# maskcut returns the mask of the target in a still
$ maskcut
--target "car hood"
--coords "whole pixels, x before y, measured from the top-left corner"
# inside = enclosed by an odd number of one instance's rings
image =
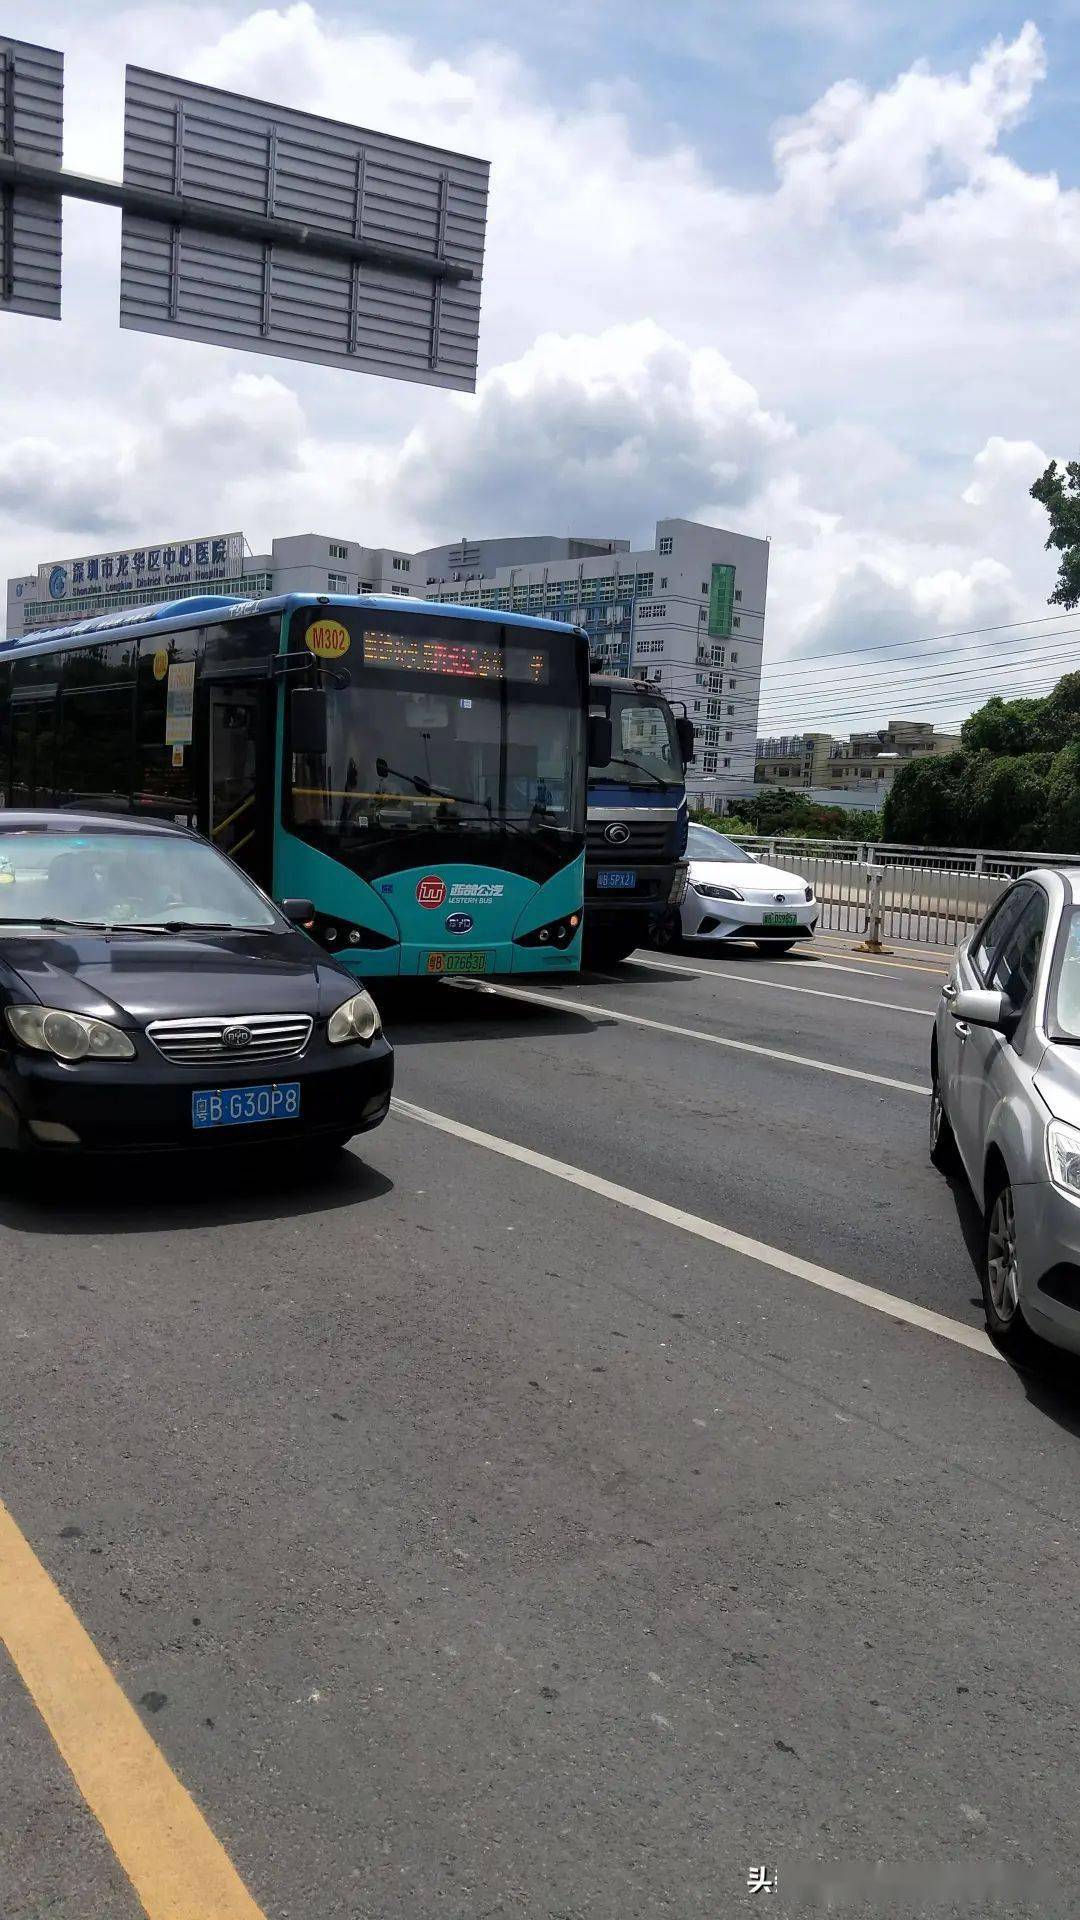
[[[1062,1045],[1051,1041],[1047,1045],[1034,1078],[1036,1091],[1054,1117],[1074,1126],[1080,1127],[1080,1047]]]
[[[328,1014],[360,984],[325,956],[303,933],[216,933],[172,935],[104,934],[74,931],[7,936],[0,944],[0,985],[8,1005],[30,1000],[126,1025],[142,1026],[152,1019],[282,1012]]]
[[[804,901],[807,882],[800,876],[785,870],[757,863],[710,861],[691,859],[689,863],[689,879],[692,886],[698,881],[735,888],[746,899],[775,901],[777,895],[784,894],[784,905]]]

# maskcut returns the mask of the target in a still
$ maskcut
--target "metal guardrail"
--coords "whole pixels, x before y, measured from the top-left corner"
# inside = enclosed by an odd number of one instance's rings
[[[886,843],[739,834],[730,837],[768,862],[806,876],[822,905],[820,929],[867,936],[873,908],[882,938],[942,946],[955,945],[971,933],[1007,883],[1035,866],[1080,865],[1080,854],[917,847]]]

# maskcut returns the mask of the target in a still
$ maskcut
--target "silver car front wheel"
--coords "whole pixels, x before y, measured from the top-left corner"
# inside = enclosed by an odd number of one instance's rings
[[[1018,1243],[1013,1189],[1003,1172],[1000,1181],[989,1195],[985,1221],[984,1254],[982,1276],[982,1292],[988,1330],[1001,1348],[1017,1359],[1030,1352],[1035,1340],[1024,1318],[1020,1301],[1022,1268]]]
[[[1019,1273],[1016,1240],[1015,1215],[1011,1185],[1005,1184],[992,1202],[987,1231],[987,1282],[996,1316],[1003,1325],[1011,1323],[1019,1308]]]

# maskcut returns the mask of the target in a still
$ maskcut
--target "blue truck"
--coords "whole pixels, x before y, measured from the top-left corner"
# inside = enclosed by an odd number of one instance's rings
[[[602,765],[590,760],[588,775],[584,947],[585,964],[602,966],[619,961],[648,940],[669,914],[677,912],[686,884],[685,852],[688,822],[684,769],[694,754],[694,728],[686,716],[676,717],[664,695],[646,682],[592,674],[589,683],[590,715],[610,722],[610,757]],[[594,726],[590,737],[607,741],[607,728]]]

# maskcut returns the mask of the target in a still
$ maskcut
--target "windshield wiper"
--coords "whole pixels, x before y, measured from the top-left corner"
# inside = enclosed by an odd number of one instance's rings
[[[489,818],[492,811],[491,800],[480,800],[473,796],[464,796],[436,786],[423,776],[410,774],[392,767],[381,757],[376,760],[376,771],[379,778],[384,779],[389,775],[407,781],[421,796],[448,799],[460,804],[486,807]]]
[[[664,779],[656,774],[649,768],[641,763],[624,756],[612,756],[607,764],[617,764],[630,767],[644,774],[658,786],[665,789],[670,785],[678,785],[677,781]],[[612,780],[605,781],[604,776],[598,776],[592,780],[591,784],[619,784]]]

